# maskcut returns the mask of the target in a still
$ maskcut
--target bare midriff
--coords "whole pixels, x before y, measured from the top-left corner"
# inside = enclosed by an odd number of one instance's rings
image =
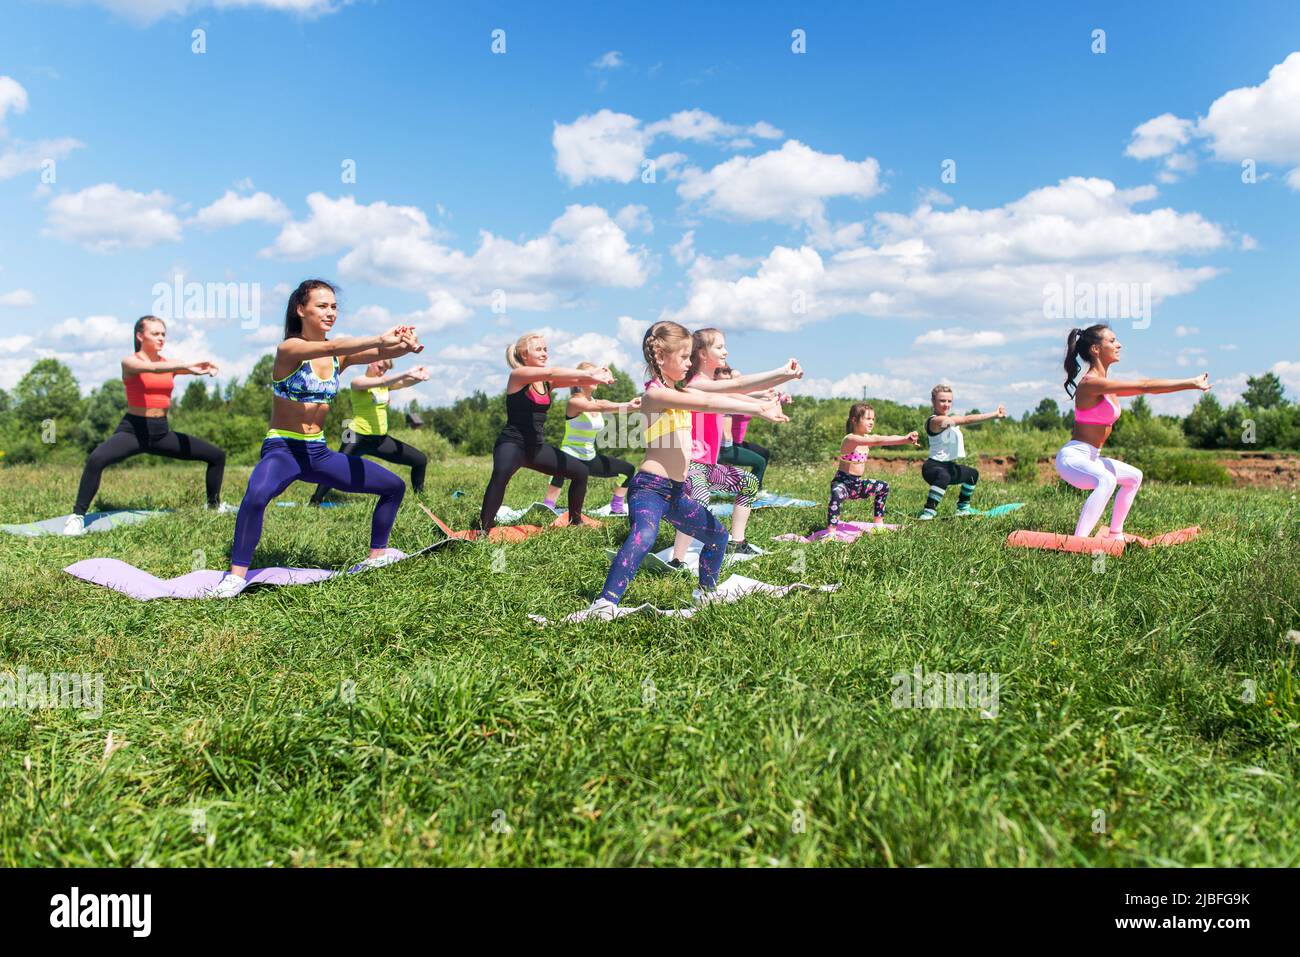
[[[139,417],[154,418],[161,418],[166,417],[169,409],[155,408],[147,408],[132,406],[128,406],[126,410],[126,414]]]

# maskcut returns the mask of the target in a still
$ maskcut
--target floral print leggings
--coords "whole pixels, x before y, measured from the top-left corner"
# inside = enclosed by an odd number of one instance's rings
[[[827,523],[829,528],[836,526],[840,519],[840,510],[845,500],[874,496],[874,517],[878,520],[883,518],[890,486],[884,481],[852,476],[838,469],[831,483]]]

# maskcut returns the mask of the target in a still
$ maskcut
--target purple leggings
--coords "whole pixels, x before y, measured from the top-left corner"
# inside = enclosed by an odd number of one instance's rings
[[[601,597],[615,604],[619,602],[645,557],[655,544],[660,521],[666,519],[672,527],[703,543],[699,566],[700,587],[708,592],[716,586],[725,554],[728,533],[707,508],[691,499],[685,483],[638,471],[630,483],[627,499],[630,531],[614,560],[605,582]]]
[[[324,441],[305,441],[271,437],[263,442],[260,460],[253,471],[237,516],[231,564],[238,567],[249,567],[262,531],[264,512],[269,503],[295,481],[317,484],[323,483],[346,493],[368,493],[378,495],[379,500],[372,517],[371,548],[385,548],[405,491],[405,483],[400,477],[370,461],[332,451]]]

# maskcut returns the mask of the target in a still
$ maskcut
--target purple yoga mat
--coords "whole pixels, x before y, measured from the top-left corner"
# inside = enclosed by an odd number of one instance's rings
[[[201,570],[171,579],[160,579],[125,562],[116,559],[100,558],[80,561],[65,568],[66,572],[81,579],[106,587],[142,601],[164,598],[189,599],[201,598],[223,578],[225,573],[218,570]],[[280,586],[315,583],[332,577],[337,573],[323,569],[294,569],[277,567],[252,570],[247,577],[248,586]]]
[[[160,579],[118,559],[99,558],[80,561],[64,568],[66,572],[83,580],[106,587],[141,601],[163,598],[186,599],[200,599],[224,578],[224,572],[217,570],[201,570],[171,579]],[[284,586],[316,583],[344,573],[323,569],[301,569],[276,567],[251,570],[248,575],[246,589],[261,586]],[[466,544],[458,539],[446,539],[435,543],[409,555],[393,549],[404,560],[428,554],[446,546]],[[347,574],[358,573],[355,565]]]

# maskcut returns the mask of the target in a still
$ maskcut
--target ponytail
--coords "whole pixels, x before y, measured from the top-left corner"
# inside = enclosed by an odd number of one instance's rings
[[[1091,349],[1102,342],[1101,333],[1109,327],[1105,324],[1095,324],[1086,328],[1072,328],[1067,338],[1067,349],[1064,361],[1065,382],[1063,388],[1072,399],[1076,391],[1075,378],[1083,366],[1091,365],[1092,360]]]
[[[512,344],[507,347],[505,354],[508,365],[513,369],[525,365],[523,354],[529,342],[535,339],[544,338],[538,333],[528,333],[523,335]]]

